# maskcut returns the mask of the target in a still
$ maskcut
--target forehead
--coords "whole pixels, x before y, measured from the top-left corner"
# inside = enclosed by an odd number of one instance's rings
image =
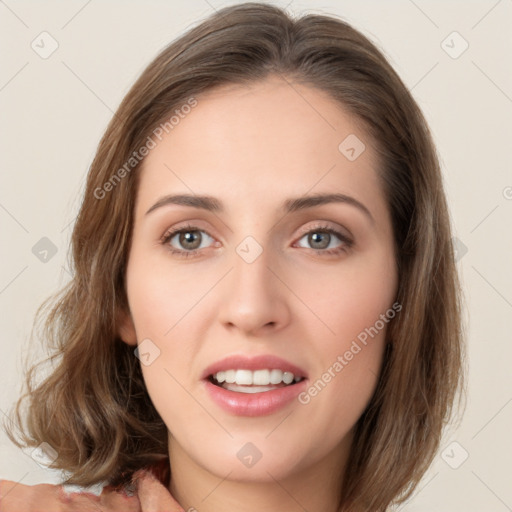
[[[323,91],[278,77],[247,85],[226,85],[196,96],[197,105],[179,118],[179,123],[161,137],[142,163],[137,205],[139,210],[148,209],[157,197],[172,192],[207,194],[224,198],[228,206],[235,203],[249,207],[252,201],[255,207],[271,201],[280,202],[285,197],[328,191],[347,193],[375,204],[379,199],[383,205],[377,171],[378,162],[369,137],[359,122]],[[357,158],[353,158],[354,152],[345,153],[351,146],[355,149]]]

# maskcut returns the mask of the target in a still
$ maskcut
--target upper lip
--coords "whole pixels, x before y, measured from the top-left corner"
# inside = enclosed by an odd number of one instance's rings
[[[248,356],[238,355],[232,355],[216,362],[206,368],[202,374],[201,379],[206,379],[210,376],[215,374],[220,371],[224,371],[232,369],[244,369],[254,371],[264,369],[278,369],[292,373],[297,377],[302,377],[307,378],[306,372],[299,367],[277,356],[271,355]]]

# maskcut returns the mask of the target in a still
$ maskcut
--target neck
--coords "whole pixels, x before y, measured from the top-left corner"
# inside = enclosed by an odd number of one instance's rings
[[[240,512],[254,512],[264,510],[268,512],[303,512],[308,509],[317,512],[338,512],[342,491],[342,480],[345,470],[351,439],[348,435],[342,442],[325,457],[311,465],[305,466],[298,471],[291,472],[280,478],[275,478],[270,468],[263,472],[267,475],[258,481],[233,478],[233,471],[227,470],[225,475],[216,475],[190,458],[176,441],[170,437],[169,442],[169,456],[171,468],[170,492],[185,510],[208,512],[219,512],[227,510],[236,510]]]

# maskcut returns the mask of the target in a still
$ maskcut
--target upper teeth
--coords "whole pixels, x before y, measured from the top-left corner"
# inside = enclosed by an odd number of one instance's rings
[[[221,383],[225,382],[230,384],[235,383],[239,385],[260,385],[279,384],[283,382],[286,384],[301,380],[301,377],[296,377],[293,373],[284,371],[277,369],[267,369],[252,371],[251,370],[239,369],[235,370],[219,371],[213,375],[217,382]]]

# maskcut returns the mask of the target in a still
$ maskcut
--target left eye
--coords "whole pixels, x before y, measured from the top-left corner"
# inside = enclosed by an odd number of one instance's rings
[[[337,238],[340,243],[341,247],[345,241],[345,245],[349,243],[348,239],[339,233],[329,228],[319,228],[308,231],[300,240],[307,239],[307,243],[309,244],[311,249],[328,252],[335,250],[340,246],[332,246],[332,242]]]

